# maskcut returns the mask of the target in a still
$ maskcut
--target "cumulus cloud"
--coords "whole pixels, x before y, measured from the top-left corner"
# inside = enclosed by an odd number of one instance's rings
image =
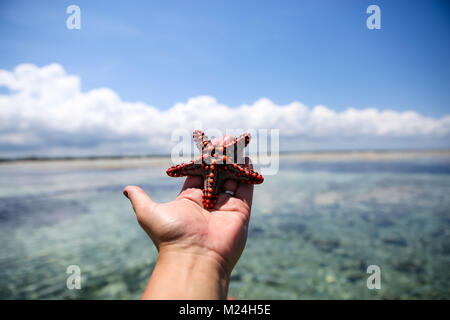
[[[280,129],[281,146],[293,149],[299,148],[320,149],[317,144],[325,148],[353,147],[358,148],[365,146],[351,144],[361,140],[367,147],[380,141],[388,142],[393,140],[414,142],[439,141],[446,147],[450,131],[450,114],[438,119],[425,117],[413,111],[401,112],[373,109],[348,109],[340,113],[321,105],[310,108],[297,101],[286,105],[278,105],[266,98],[262,98],[251,104],[233,108],[219,103],[214,97],[206,96],[195,97],[176,104],[168,110],[161,110],[145,103],[124,101],[113,91],[107,88],[101,88],[85,92],[81,91],[81,80],[76,76],[67,74],[61,65],[55,64],[40,67],[30,64],[20,64],[12,71],[0,70],[0,86],[6,87],[10,92],[0,95],[0,154],[102,154],[168,152],[172,131],[182,128],[190,130],[200,122],[206,130],[211,127],[223,130],[232,128],[255,129]]]

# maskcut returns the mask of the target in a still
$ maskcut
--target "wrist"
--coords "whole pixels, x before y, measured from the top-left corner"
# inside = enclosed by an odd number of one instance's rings
[[[142,298],[147,299],[226,299],[227,297],[230,274],[219,257],[215,253],[190,250],[179,250],[172,248],[164,247],[160,247],[158,258],[147,288]]]

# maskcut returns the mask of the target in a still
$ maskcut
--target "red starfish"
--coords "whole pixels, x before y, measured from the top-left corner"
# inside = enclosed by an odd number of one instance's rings
[[[204,208],[212,208],[217,201],[218,196],[224,182],[228,179],[238,180],[242,183],[255,184],[260,184],[265,180],[262,176],[252,169],[244,165],[243,150],[250,142],[251,136],[249,133],[245,133],[237,138],[230,136],[224,136],[222,141],[216,139],[210,140],[202,131],[196,130],[193,133],[193,137],[196,144],[201,153],[199,158],[188,163],[174,166],[167,169],[167,174],[172,177],[180,177],[188,175],[194,175],[203,176],[204,180],[203,199],[203,204]]]

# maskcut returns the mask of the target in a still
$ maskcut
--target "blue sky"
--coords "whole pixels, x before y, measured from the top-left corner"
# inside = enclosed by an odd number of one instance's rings
[[[450,148],[450,1],[331,1],[84,1],[0,1],[0,156],[23,154],[103,154],[168,152],[171,134],[180,128],[190,131],[200,124],[225,129],[231,128],[280,129],[281,148],[285,150],[423,148]],[[81,7],[81,30],[66,29],[66,8],[73,3]],[[368,30],[366,8],[373,3],[381,7],[381,30]]]
[[[56,62],[62,65],[68,73],[80,76],[84,90],[108,86],[127,101],[140,101],[166,110],[176,103],[198,95],[210,95],[231,107],[251,103],[264,96],[282,105],[296,100],[309,105],[323,104],[338,111],[351,107],[418,111],[423,115],[437,117],[450,112],[450,5],[448,1],[113,1],[2,1],[0,7],[0,68],[9,70],[21,63],[27,62],[41,66]],[[65,28],[66,6],[76,4],[81,7],[82,30],[69,30]],[[382,30],[368,30],[365,25],[367,17],[365,10],[371,3],[381,7]]]

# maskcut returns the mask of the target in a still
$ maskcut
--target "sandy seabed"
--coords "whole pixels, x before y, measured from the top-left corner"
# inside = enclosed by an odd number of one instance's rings
[[[422,152],[353,152],[284,154],[280,156],[280,168],[276,175],[266,176],[265,182],[255,188],[254,203],[246,250],[231,276],[230,295],[242,299],[450,299],[450,293],[450,227],[450,153],[446,151]],[[176,196],[184,179],[167,178],[164,170],[171,163],[168,157],[2,162],[0,168],[0,299],[79,299],[139,298],[156,260],[156,252],[151,242],[137,224],[128,201],[120,194],[126,184],[138,184],[158,202],[170,201]],[[74,264],[80,266],[82,277],[82,290],[68,290],[66,268]],[[381,290],[367,290],[367,265],[380,266],[382,279]]]

